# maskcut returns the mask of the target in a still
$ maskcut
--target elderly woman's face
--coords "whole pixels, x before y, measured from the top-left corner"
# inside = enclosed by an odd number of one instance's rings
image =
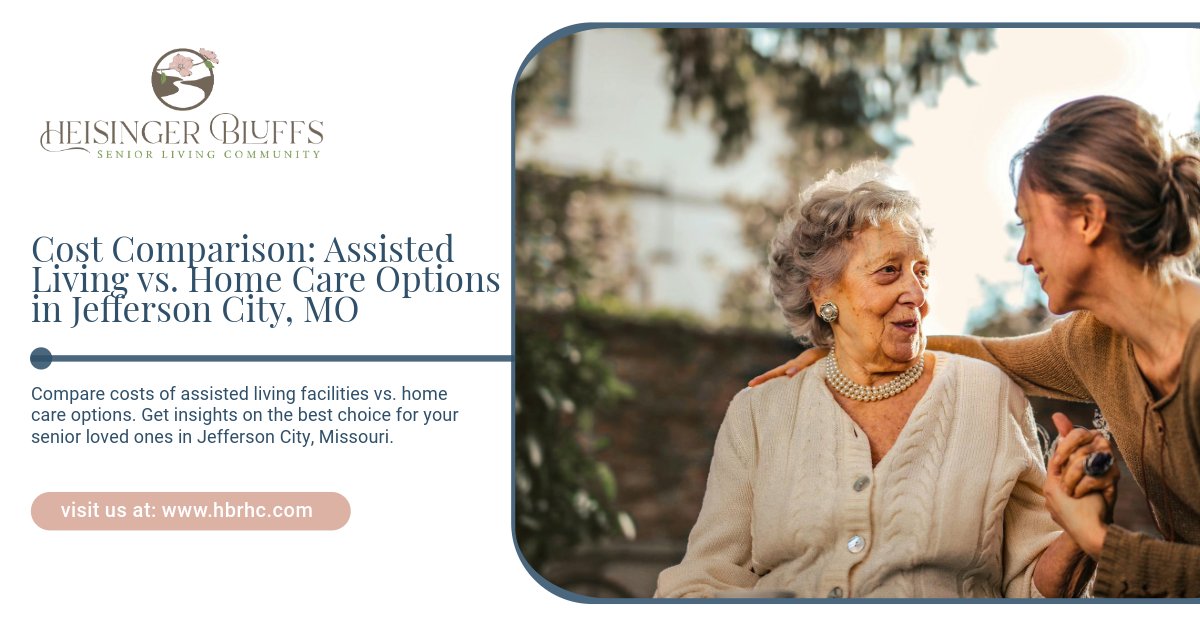
[[[922,326],[929,310],[926,294],[929,287],[929,266],[928,253],[921,239],[906,233],[899,227],[886,223],[877,228],[868,228],[856,235],[850,243],[852,255],[841,278],[818,304],[830,299],[839,307],[839,317],[833,325],[836,345],[839,353],[855,360],[865,367],[874,366],[886,370],[899,367],[917,358],[924,349],[925,341]]]

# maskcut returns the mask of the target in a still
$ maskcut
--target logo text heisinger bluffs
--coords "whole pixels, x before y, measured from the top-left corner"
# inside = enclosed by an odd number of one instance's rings
[[[40,139],[42,150],[53,152],[96,149],[97,158],[165,158],[198,157],[216,158],[218,154],[227,158],[319,158],[319,150],[314,149],[324,141],[323,120],[241,120],[233,113],[219,113],[209,121],[206,129],[202,129],[201,123],[192,120],[140,121],[97,120],[93,121],[48,121]],[[210,138],[224,146],[238,146],[221,152],[200,146]],[[271,146],[273,150],[258,150],[255,146]],[[169,145],[172,150],[158,150]]]

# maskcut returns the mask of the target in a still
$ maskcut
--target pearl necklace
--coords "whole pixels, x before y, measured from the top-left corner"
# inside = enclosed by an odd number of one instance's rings
[[[824,360],[825,376],[830,385],[839,393],[846,397],[862,402],[876,401],[892,397],[904,391],[917,381],[922,375],[924,367],[924,355],[923,353],[917,363],[895,378],[885,384],[873,387],[860,385],[849,380],[840,370],[836,361],[833,349]]]

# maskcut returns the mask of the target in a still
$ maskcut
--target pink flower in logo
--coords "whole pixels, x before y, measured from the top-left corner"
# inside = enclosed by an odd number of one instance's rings
[[[182,78],[192,75],[191,69],[193,66],[193,61],[189,58],[179,54],[176,54],[173,58],[170,65],[170,69],[177,70]]]
[[[203,48],[200,48],[199,51],[203,57],[215,64],[219,63],[216,53],[212,51],[209,51]]]

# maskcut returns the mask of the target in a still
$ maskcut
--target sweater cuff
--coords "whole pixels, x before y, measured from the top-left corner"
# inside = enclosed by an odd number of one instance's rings
[[[1126,570],[1135,558],[1133,548],[1136,543],[1133,533],[1114,524],[1109,523],[1096,570],[1094,592],[1095,597],[1123,597],[1128,588],[1122,572],[1122,565]]]

